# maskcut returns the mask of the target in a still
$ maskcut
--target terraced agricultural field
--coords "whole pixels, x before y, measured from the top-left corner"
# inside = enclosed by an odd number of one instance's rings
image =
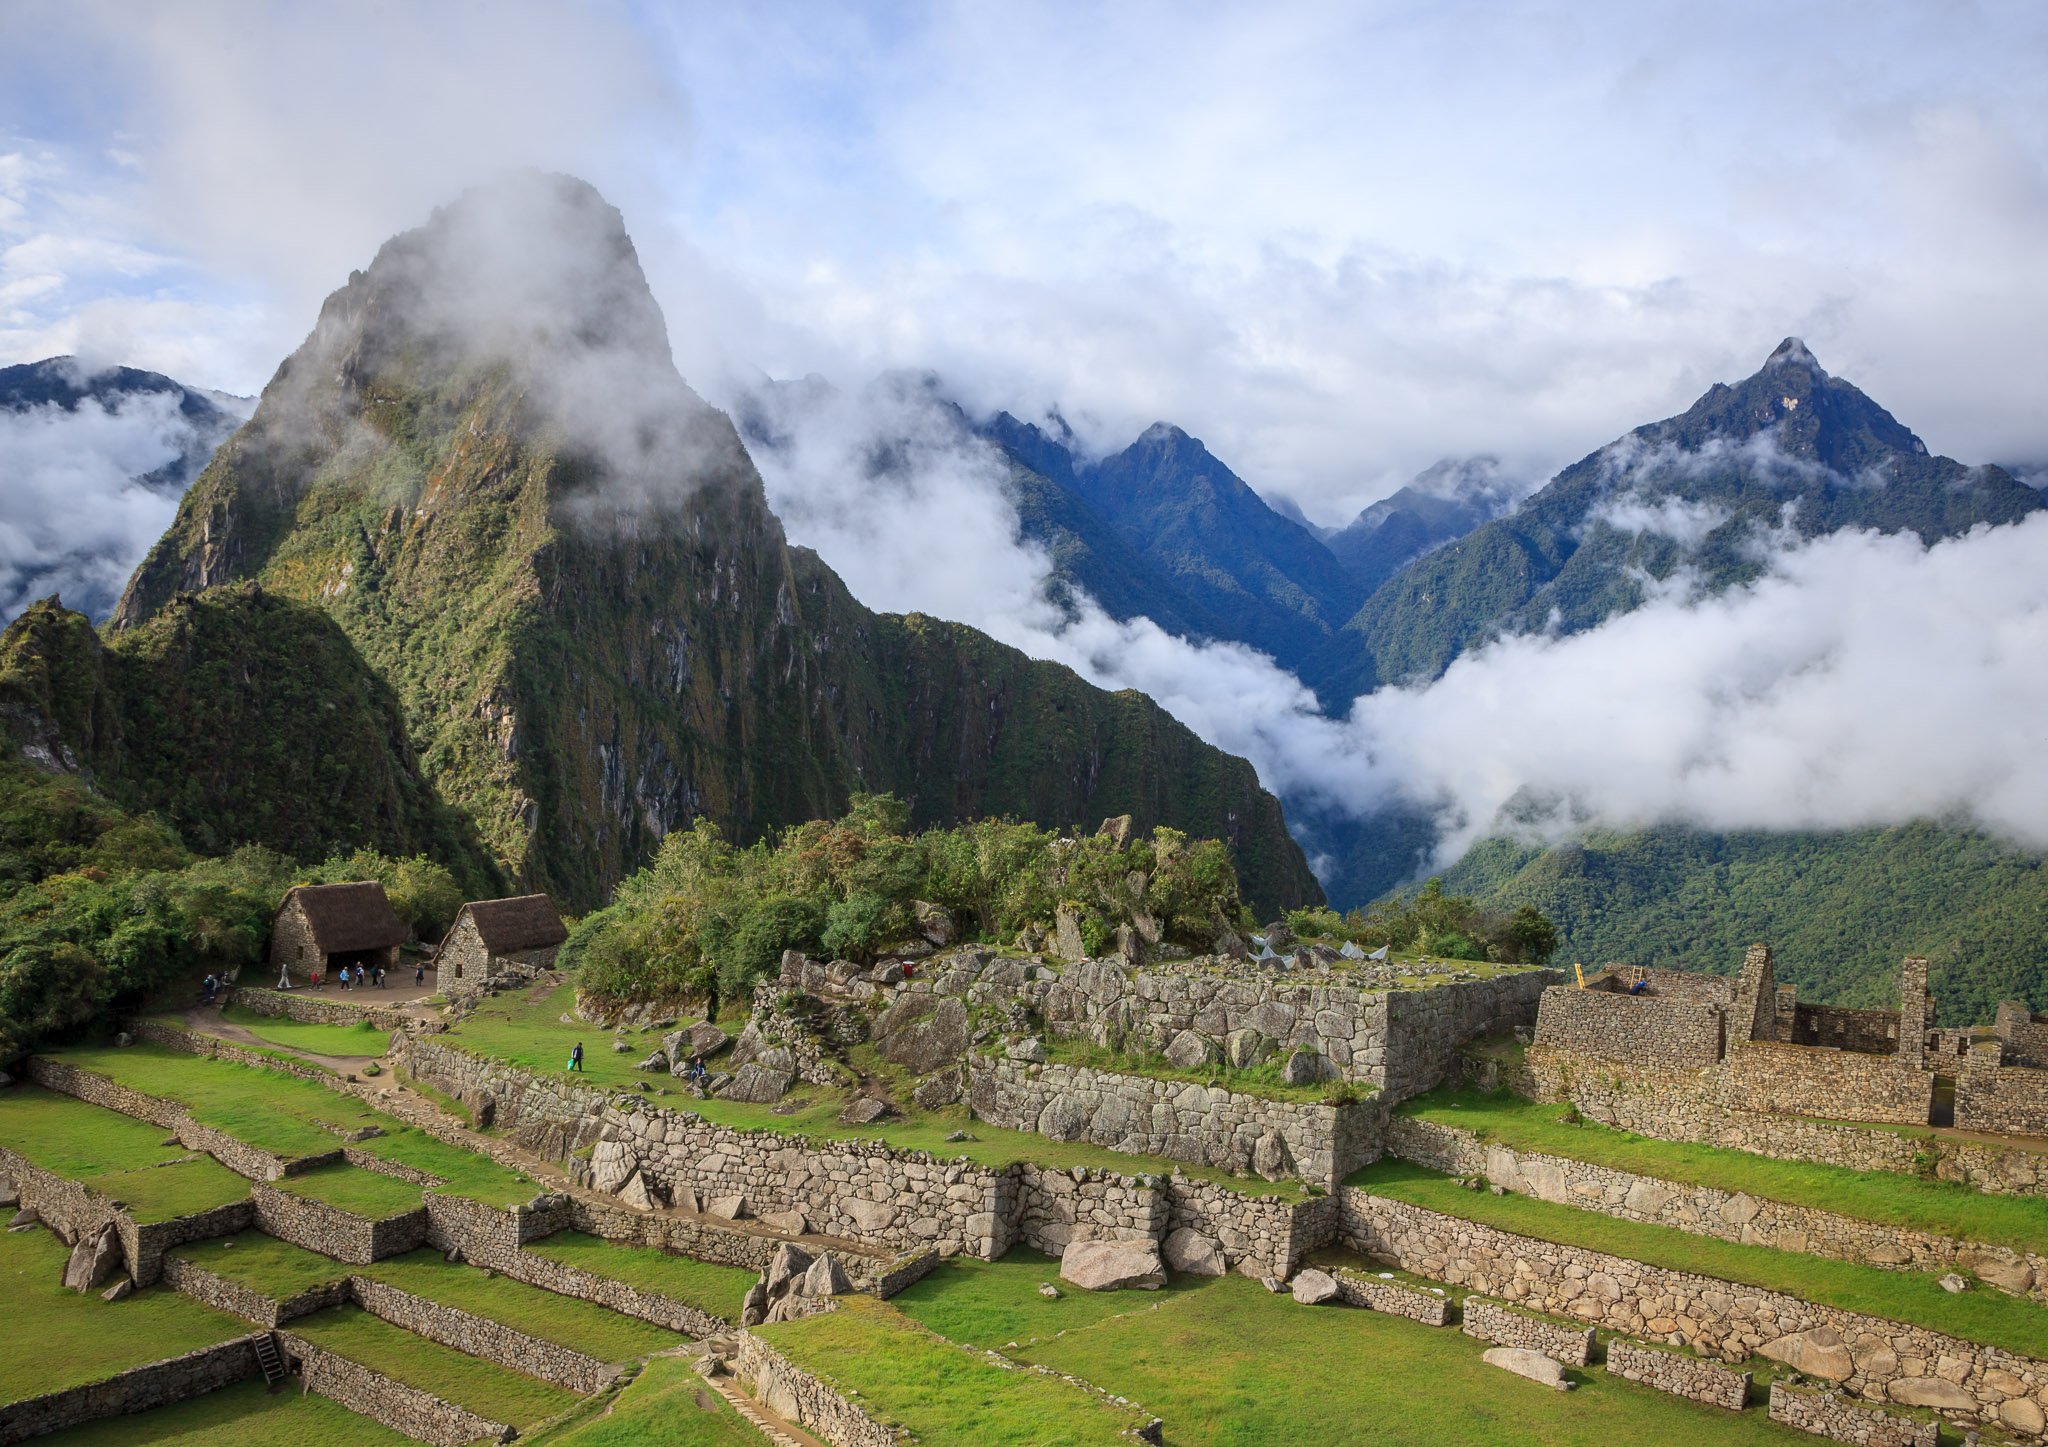
[[[204,1211],[247,1197],[248,1181],[206,1156],[184,1159],[189,1153],[175,1142],[165,1146],[166,1132],[161,1128],[32,1084],[21,1083],[0,1091],[0,1142],[44,1169],[79,1182],[102,1195],[125,1202],[138,1222],[160,1221]]]
[[[739,1268],[701,1261],[655,1248],[616,1243],[575,1231],[564,1231],[525,1245],[523,1250],[569,1267],[666,1297],[726,1319],[736,1320],[744,1296],[757,1274]]]
[[[224,1389],[148,1412],[111,1418],[34,1439],[38,1447],[281,1447],[409,1447],[413,1440],[322,1396],[292,1390],[268,1392],[261,1377],[254,1377]]]
[[[391,1325],[355,1306],[338,1306],[292,1321],[285,1329],[351,1361],[491,1419],[522,1428],[568,1410],[580,1399],[576,1394],[436,1344]]]

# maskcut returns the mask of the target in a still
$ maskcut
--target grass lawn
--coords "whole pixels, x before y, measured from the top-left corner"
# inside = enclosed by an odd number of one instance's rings
[[[1122,1432],[1142,1419],[1052,1375],[1006,1369],[940,1338],[889,1304],[866,1297],[845,1297],[837,1312],[756,1328],[757,1336],[801,1367],[859,1395],[852,1400],[880,1419],[906,1426],[924,1442],[957,1447],[1128,1447]]]
[[[287,1324],[285,1329],[360,1365],[499,1422],[522,1428],[567,1410],[581,1399],[576,1394],[425,1340],[352,1306],[332,1307]]]
[[[563,1296],[499,1275],[487,1275],[476,1267],[446,1262],[438,1251],[424,1248],[357,1269],[372,1278],[426,1299],[488,1318],[514,1330],[574,1349],[604,1361],[624,1361],[676,1347],[684,1340],[677,1333],[590,1302]]]
[[[208,1157],[183,1162],[184,1147],[164,1144],[164,1129],[27,1083],[0,1091],[0,1142],[45,1169],[80,1182],[104,1196],[125,1202],[139,1222],[159,1221],[203,1211],[241,1199],[248,1194],[248,1182]]]
[[[380,1220],[418,1209],[422,1203],[421,1186],[345,1163],[334,1163],[272,1182],[273,1187],[372,1220]]]
[[[357,1269],[250,1228],[231,1237],[186,1243],[172,1249],[170,1255],[179,1257],[272,1300],[282,1301],[339,1279]]]
[[[171,1357],[249,1333],[250,1325],[158,1284],[137,1292],[122,1302],[112,1303],[64,1289],[60,1282],[69,1251],[53,1233],[41,1230],[0,1234],[0,1279],[9,1283],[0,1317],[0,1403],[98,1380],[132,1367]]]
[[[319,1395],[303,1394],[293,1385],[270,1394],[260,1376],[187,1401],[141,1413],[110,1418],[35,1439],[39,1447],[275,1447],[286,1442],[298,1447],[406,1447],[412,1440]]]
[[[1158,1291],[1091,1292],[1059,1281],[1060,1260],[1018,1247],[994,1263],[963,1256],[947,1259],[932,1273],[891,1299],[901,1310],[952,1341],[1000,1350],[1011,1344],[1050,1339],[1063,1331],[1091,1326],[1111,1316],[1146,1310],[1159,1303],[1215,1286],[1222,1278],[1171,1274],[1167,1286]],[[1036,1288],[1049,1281],[1063,1294],[1057,1299],[1044,1298]]]
[[[1772,1423],[1759,1407],[1738,1414],[1709,1408],[1611,1377],[1604,1369],[1569,1372],[1578,1389],[1561,1394],[1482,1363],[1485,1342],[1381,1313],[1336,1307],[1307,1308],[1234,1274],[1145,1310],[1112,1316],[1008,1355],[1057,1368],[1140,1403],[1163,1418],[1169,1447],[1324,1447],[1331,1443],[1387,1442],[1409,1447],[1694,1447],[1709,1440],[1720,1447],[1811,1442],[1806,1434]],[[1036,1271],[1014,1278],[1018,1293],[1035,1290]]]
[[[665,1357],[652,1361],[602,1412],[584,1420],[574,1421],[530,1439],[533,1447],[759,1447],[763,1438],[695,1374],[687,1357]]]
[[[241,1006],[229,1006],[221,1012],[226,1020],[247,1030],[266,1042],[288,1049],[326,1056],[375,1057],[384,1055],[389,1039],[389,1032],[375,1028],[366,1020],[354,1025],[315,1024],[282,1017],[264,1015]]]
[[[1524,1195],[1494,1196],[1465,1189],[1453,1178],[1391,1157],[1353,1174],[1346,1182],[1374,1194],[1534,1238],[1608,1253],[1647,1264],[1777,1291],[1810,1302],[1915,1325],[2038,1358],[2048,1356],[2048,1309],[1995,1290],[1979,1288],[1954,1296],[1941,1290],[1933,1273],[1894,1271],[1693,1235],[1674,1228],[1627,1221]]]
[[[476,1052],[502,1059],[532,1071],[562,1073],[572,1047],[580,1041],[585,1049],[585,1075],[593,1086],[630,1087],[643,1079],[666,1085],[668,1078],[634,1070],[633,1066],[661,1045],[662,1030],[623,1036],[633,1048],[629,1054],[612,1051],[613,1032],[588,1023],[564,1024],[559,1017],[575,1010],[575,987],[567,983],[535,1000],[525,991],[490,996],[449,1031],[445,1039]]]
[[[259,1067],[176,1051],[147,1042],[124,1048],[108,1047],[62,1051],[51,1056],[66,1064],[106,1076],[133,1089],[184,1104],[196,1119],[252,1146],[289,1158],[339,1149],[339,1133],[375,1124],[394,1131],[398,1125],[355,1100],[315,1083]]]
[[[667,1297],[728,1320],[737,1321],[743,1296],[758,1276],[741,1268],[705,1262],[650,1247],[623,1245],[575,1231],[564,1231],[525,1245],[524,1250],[562,1265]]]
[[[504,1209],[531,1199],[538,1189],[533,1181],[484,1154],[442,1140],[414,1127],[402,1127],[395,1124],[386,1127],[386,1134],[356,1143],[355,1148],[377,1158],[423,1170],[442,1178],[445,1183],[434,1188],[444,1193],[472,1199]]]
[[[1689,1184],[1708,1186],[1962,1240],[1996,1244],[2039,1254],[2048,1253],[2048,1211],[2033,1198],[1984,1194],[1960,1183],[1930,1181],[1890,1172],[1866,1171],[1764,1157],[1731,1148],[1667,1142],[1588,1123],[1579,1126],[1557,1123],[1565,1105],[1539,1105],[1509,1094],[1435,1091],[1404,1104],[1397,1113],[1465,1129],[1519,1151],[1534,1151]]]

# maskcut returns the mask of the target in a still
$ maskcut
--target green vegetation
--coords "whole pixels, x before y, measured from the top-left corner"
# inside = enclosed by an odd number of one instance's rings
[[[169,1252],[271,1300],[283,1301],[338,1280],[357,1269],[253,1229],[229,1237],[186,1243]]]
[[[226,1020],[247,1030],[258,1038],[286,1049],[333,1057],[382,1056],[390,1035],[365,1020],[355,1025],[318,1024],[264,1015],[240,1006],[229,1006],[222,1013]]]
[[[1460,1128],[1520,1151],[1535,1151],[1694,1185],[1710,1186],[1964,1241],[2001,1245],[2036,1253],[2048,1253],[2048,1214],[2035,1199],[1985,1194],[1963,1184],[1763,1157],[1731,1148],[1668,1142],[1603,1127],[1594,1122],[1562,1123],[1559,1105],[1539,1105],[1511,1095],[1438,1090],[1405,1103],[1396,1113]]]
[[[858,1394],[858,1403],[879,1419],[904,1425],[923,1440],[953,1447],[1080,1447],[1121,1443],[1134,1415],[1053,1376],[1005,1369],[937,1336],[888,1303],[858,1296],[841,1298],[840,1310],[800,1320],[755,1328],[759,1336],[797,1365]]]
[[[1373,1092],[1373,1087],[1346,1081],[1328,1081],[1305,1085],[1289,1085],[1283,1080],[1284,1059],[1277,1056],[1267,1064],[1243,1070],[1218,1063],[1195,1070],[1180,1070],[1169,1063],[1163,1055],[1107,1049],[1084,1039],[1044,1041],[1048,1062],[1157,1079],[1185,1081],[1270,1100],[1315,1104],[1340,1104]]]
[[[1674,826],[1635,833],[1595,832],[1574,843],[1538,850],[1502,838],[1479,843],[1446,875],[1448,882],[1497,910],[1531,905],[1558,922],[1565,959],[1735,973],[1748,943],[1771,942],[1778,981],[1797,984],[1804,999],[1864,1007],[1897,1007],[1898,962],[1907,954],[1926,955],[1942,1024],[1989,1024],[2001,999],[2025,999],[2035,1010],[2048,1010],[2048,978],[2039,967],[2040,941],[2048,915],[2048,865],[2042,856],[1955,824],[1924,823],[1833,833],[1702,833]]]
[[[1942,1291],[1932,1273],[1900,1272],[1688,1234],[1675,1228],[1621,1220],[1524,1195],[1495,1196],[1465,1189],[1458,1179],[1390,1158],[1354,1173],[1346,1183],[1374,1194],[1538,1239],[1611,1254],[1665,1269],[1708,1276],[1779,1292],[1818,1304],[1907,1323],[2034,1357],[2048,1356],[2048,1311],[2030,1301],[1985,1289],[1954,1295]]]
[[[685,1357],[657,1358],[619,1392],[602,1415],[573,1420],[529,1439],[533,1447],[758,1447],[761,1435],[698,1377]]]
[[[961,1255],[944,1261],[934,1272],[890,1299],[893,1305],[947,1339],[986,1348],[1048,1340],[1061,1333],[1095,1325],[1110,1317],[1141,1311],[1192,1292],[1212,1288],[1224,1278],[1170,1274],[1168,1284],[1157,1292],[1093,1292],[1070,1286],[1059,1279],[1061,1259],[1016,1246],[995,1263]],[[1058,1298],[1043,1297],[1037,1288],[1049,1281],[1062,1293]]]
[[[0,1280],[7,1282],[6,1310],[0,1313],[0,1402],[57,1391],[240,1336],[251,1330],[247,1324],[158,1284],[136,1292],[125,1301],[112,1304],[62,1288],[61,1281],[69,1250],[49,1230],[0,1233]]]
[[[534,1182],[480,1152],[445,1142],[417,1128],[387,1123],[384,1134],[357,1143],[355,1149],[388,1161],[422,1170],[439,1177],[443,1183],[432,1188],[440,1193],[468,1198],[496,1207],[507,1208],[530,1200],[537,1190]]]
[[[382,1220],[421,1208],[422,1188],[415,1184],[339,1161],[272,1182],[276,1188],[370,1220]]]
[[[1062,905],[1074,910],[1091,953],[1108,949],[1118,926],[1145,912],[1174,943],[1205,950],[1243,914],[1235,871],[1225,847],[1160,828],[1123,846],[1099,833],[1061,842],[1033,824],[993,820],[911,834],[908,808],[888,795],[856,795],[842,821],[801,824],[743,850],[727,843],[709,820],[667,835],[653,864],[619,884],[610,907],[583,920],[562,949],[562,964],[580,968],[584,989],[613,998],[686,997],[715,1001],[742,998],[793,948],[863,961],[914,933],[913,900],[945,907],[969,937],[1008,942],[1030,928],[1049,929]]]
[[[80,1182],[104,1196],[126,1202],[138,1222],[158,1221],[206,1210],[246,1197],[249,1183],[208,1157],[181,1161],[186,1152],[176,1143],[166,1146],[163,1129],[28,1083],[0,1091],[0,1141],[42,1168]]]
[[[675,1300],[724,1319],[737,1320],[741,1299],[757,1275],[741,1268],[706,1262],[654,1248],[621,1244],[576,1231],[564,1231],[525,1245],[524,1250],[562,1265]]]
[[[514,1330],[562,1345],[606,1361],[623,1361],[674,1348],[683,1340],[677,1333],[590,1302],[559,1295],[503,1276],[490,1274],[469,1265],[449,1263],[435,1250],[425,1247],[405,1255],[388,1258],[361,1269],[362,1274],[426,1299],[496,1321]]]
[[[1333,910],[1312,908],[1293,911],[1287,916],[1290,928],[1303,937],[1349,941],[1369,950],[1387,946],[1392,953],[1430,958],[1538,965],[1548,960],[1557,948],[1559,935],[1550,920],[1525,903],[1507,911],[1482,910],[1470,897],[1445,895],[1441,878],[1432,878],[1411,898],[1393,897],[1341,916]]]
[[[487,1418],[521,1428],[564,1412],[580,1400],[576,1394],[425,1340],[389,1324],[355,1306],[337,1306],[292,1321],[286,1329],[346,1359],[449,1401]]]
[[[402,1447],[413,1441],[324,1397],[292,1390],[271,1394],[259,1376],[187,1401],[141,1413],[110,1418],[36,1439],[39,1447],[275,1447],[282,1442],[301,1447]]]

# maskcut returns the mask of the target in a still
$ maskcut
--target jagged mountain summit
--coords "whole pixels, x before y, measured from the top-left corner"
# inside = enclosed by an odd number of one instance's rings
[[[1363,586],[1368,596],[1407,564],[1433,549],[1467,534],[1512,506],[1519,491],[1494,457],[1440,460],[1389,496],[1367,506],[1345,528],[1328,530],[1321,534],[1334,556]]]
[[[1698,586],[1711,592],[1756,578],[1767,569],[1771,540],[1794,541],[1848,528],[1915,532],[1928,543],[1984,523],[2010,523],[2043,506],[2042,497],[1997,466],[1974,467],[1929,453],[1923,442],[1853,384],[1827,373],[1801,341],[1788,337],[1753,376],[1733,385],[1716,384],[1682,415],[1638,428],[1565,469],[1520,507],[1414,562],[1374,593],[1309,667],[1307,679],[1332,710],[1386,682],[1434,679],[1461,653],[1504,631],[1580,631],[1641,603],[1649,585],[1690,568]]]
[[[396,239],[327,300],[311,336],[277,371],[249,423],[218,452],[116,609],[112,650],[175,608],[202,607],[252,581],[266,598],[325,616],[396,699],[419,779],[473,826],[508,874],[587,909],[667,833],[704,814],[745,840],[781,824],[839,812],[852,791],[896,791],[920,825],[1002,813],[1068,826],[1123,813],[1230,843],[1248,896],[1268,910],[1322,895],[1250,765],[1210,748],[1139,693],[1110,694],[957,624],[868,612],[814,554],[788,545],[733,422],[698,398],[674,369],[663,320],[618,213],[582,181],[528,172],[470,193]]]

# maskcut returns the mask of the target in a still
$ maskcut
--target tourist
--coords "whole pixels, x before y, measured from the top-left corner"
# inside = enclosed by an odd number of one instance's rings
[[[351,972],[350,966],[344,964],[339,971],[339,989],[344,992],[350,990]]]
[[[415,986],[422,986],[424,981],[424,958],[416,964]]]
[[[583,1064],[584,1048],[580,1041],[573,1046],[569,1060],[568,1069],[573,1072],[585,1073]]]

